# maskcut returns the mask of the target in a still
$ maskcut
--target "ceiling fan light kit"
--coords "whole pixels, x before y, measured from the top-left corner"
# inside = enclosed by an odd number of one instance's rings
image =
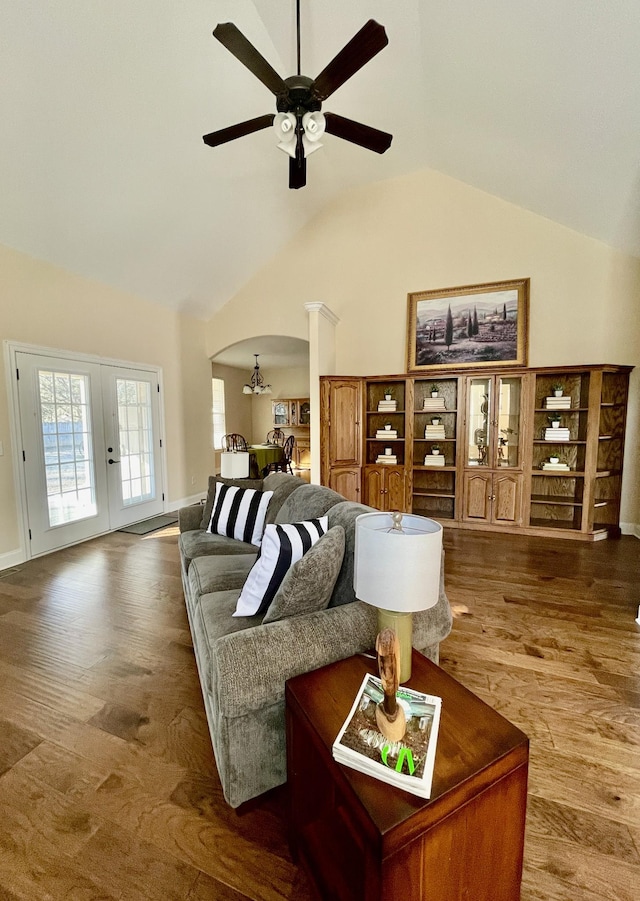
[[[279,148],[289,155],[289,187],[296,189],[306,185],[306,158],[322,146],[320,140],[325,132],[380,154],[388,149],[392,140],[392,135],[342,116],[321,112],[322,103],[389,43],[384,27],[370,19],[342,49],[314,80],[300,74],[300,3],[296,2],[298,74],[282,80],[279,75],[233,23],[220,23],[212,34],[275,95],[277,113],[262,116],[204,135],[203,140],[207,145],[213,147],[272,126],[277,134]]]

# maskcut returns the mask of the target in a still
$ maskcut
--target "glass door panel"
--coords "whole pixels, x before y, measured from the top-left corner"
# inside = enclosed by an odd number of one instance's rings
[[[111,528],[117,528],[163,513],[162,472],[162,458],[160,450],[160,437],[158,380],[155,372],[103,366],[103,387],[105,411],[105,427],[107,446],[107,472]]]
[[[497,394],[498,405],[497,418],[497,454],[496,465],[502,467],[518,467],[520,463],[520,412],[521,378],[498,377]]]
[[[491,394],[492,378],[473,378],[468,380],[467,419],[467,465],[488,466],[490,459],[490,451],[489,413],[492,400]]]
[[[121,499],[125,506],[153,499],[155,495],[155,484],[151,395],[149,382],[130,379],[116,378],[118,437],[120,459]]]
[[[100,371],[98,364],[30,352],[16,352],[17,385],[23,465],[22,480],[28,529],[29,556],[36,556],[98,535],[109,530],[109,516],[106,504],[106,476],[102,453],[104,447],[103,414]]]
[[[91,421],[92,417],[89,376],[82,373],[62,372],[51,369],[38,369],[37,378],[44,459],[48,522],[49,526],[56,526],[95,516],[97,511],[95,472]]]

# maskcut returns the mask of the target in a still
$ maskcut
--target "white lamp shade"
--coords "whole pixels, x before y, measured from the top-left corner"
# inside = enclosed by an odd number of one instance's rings
[[[443,528],[440,524],[430,519],[412,514],[402,514],[402,531],[394,529],[391,513],[379,513],[361,514],[356,518],[354,568],[354,588],[357,598],[376,607],[397,612],[416,612],[436,605],[439,595]]]
[[[249,475],[249,453],[240,451],[238,452],[222,452],[221,457],[221,476],[224,478],[247,478]]]

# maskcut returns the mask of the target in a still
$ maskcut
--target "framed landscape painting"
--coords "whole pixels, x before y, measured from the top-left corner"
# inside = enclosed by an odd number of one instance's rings
[[[435,368],[448,368],[512,366],[525,366],[527,362],[529,278],[510,281],[410,293],[408,299],[407,372],[419,372]]]

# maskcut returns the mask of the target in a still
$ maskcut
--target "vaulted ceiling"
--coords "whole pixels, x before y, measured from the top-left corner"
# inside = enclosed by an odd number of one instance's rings
[[[393,133],[391,149],[381,157],[329,135],[309,161],[307,188],[288,190],[288,161],[269,129],[214,149],[204,146],[202,134],[276,110],[273,95],[211,36],[217,22],[233,21],[283,77],[295,73],[295,0],[0,0],[0,243],[163,305],[206,317],[222,305],[319,210],[348,188],[430,167],[640,256],[640,3],[636,0],[371,0],[301,0],[303,73],[314,77],[370,17],[385,25],[390,44],[327,101],[324,108]]]

